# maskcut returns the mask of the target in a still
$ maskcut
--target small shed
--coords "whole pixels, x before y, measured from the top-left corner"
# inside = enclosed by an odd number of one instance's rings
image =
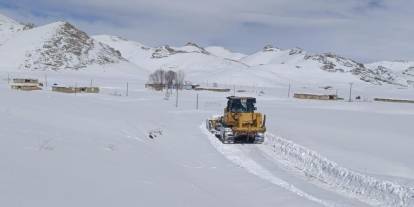
[[[42,90],[42,88],[40,88],[44,85],[38,81],[38,79],[20,78],[17,78],[13,79],[11,84],[10,85],[12,89],[28,91],[38,90]]]
[[[99,87],[75,87],[57,86],[52,86],[52,91],[56,92],[69,93],[99,93],[100,91]]]
[[[334,94],[319,94],[301,93],[295,93],[294,96],[295,98],[302,99],[306,99],[323,100],[338,100],[338,96]]]

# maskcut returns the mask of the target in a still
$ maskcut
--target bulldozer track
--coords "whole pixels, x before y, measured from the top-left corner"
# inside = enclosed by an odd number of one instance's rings
[[[343,167],[311,150],[290,141],[269,133],[266,136],[264,145],[251,145],[247,144],[229,145],[222,144],[216,137],[209,132],[206,128],[202,127],[202,129],[209,138],[212,145],[229,160],[243,168],[249,172],[278,186],[325,206],[401,206],[401,207],[414,205],[414,189],[358,173]]]

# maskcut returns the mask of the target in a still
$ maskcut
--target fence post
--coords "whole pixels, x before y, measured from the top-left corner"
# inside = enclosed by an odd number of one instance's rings
[[[291,88],[291,83],[289,81],[288,94],[288,98],[290,98]]]
[[[199,95],[197,92],[196,97],[196,110],[200,109],[199,108]]]

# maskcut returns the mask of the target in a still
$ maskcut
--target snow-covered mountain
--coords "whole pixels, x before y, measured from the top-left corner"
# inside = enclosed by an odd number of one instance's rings
[[[171,70],[181,70],[186,73],[187,79],[198,82],[205,81],[217,81],[221,78],[226,78],[228,83],[239,84],[249,76],[245,73],[250,67],[241,62],[217,56],[208,51],[204,48],[194,43],[188,43],[181,47],[174,47],[166,45],[158,47],[149,47],[137,42],[118,37],[103,35],[99,36],[94,36],[93,38],[116,49],[129,61],[143,68],[153,71],[158,69]],[[233,77],[243,76],[245,78],[235,78]]]
[[[287,50],[283,50],[278,48],[271,45],[266,45],[262,50],[255,53],[251,55],[245,57],[240,60],[248,65],[253,66],[265,65],[274,64],[296,64],[303,60],[306,55],[304,51],[302,49],[298,48],[291,49]]]
[[[128,40],[124,38],[114,36],[102,35],[93,36],[94,39],[110,46],[121,52],[122,56],[133,63],[151,70],[159,69],[163,67],[172,68],[178,68],[182,70],[192,70],[201,66],[205,67],[214,66],[214,68],[228,67],[230,65],[234,64],[239,67],[245,67],[247,66],[232,59],[222,57],[217,54],[217,55],[198,45],[190,42],[181,47],[174,47],[167,45],[156,47],[149,47],[138,42]]]
[[[233,60],[239,60],[247,56],[247,55],[241,53],[233,52],[223,47],[217,46],[210,46],[205,48],[205,50],[206,50],[210,53],[216,56]]]
[[[301,68],[308,70],[321,70],[332,73],[340,73],[344,74],[348,73],[353,75],[363,81],[379,85],[384,84],[407,85],[408,80],[406,76],[398,74],[394,70],[384,67],[370,67],[355,61],[349,58],[344,57],[331,53],[315,54],[311,54],[299,48],[289,49],[284,50],[268,45],[258,52],[245,57],[239,60],[251,66],[257,66],[272,65],[275,67],[282,65],[287,65],[292,67]]]
[[[29,25],[24,25],[4,16],[0,16],[0,56],[2,68],[16,68],[34,70],[80,69],[93,65],[102,65],[127,61],[138,67],[151,71],[159,69],[184,71],[190,80],[199,82],[204,81],[249,85],[272,85],[289,82],[296,82],[318,84],[358,82],[378,85],[387,84],[408,86],[414,82],[414,68],[412,62],[381,62],[365,65],[348,58],[331,53],[311,54],[299,48],[287,49],[282,49],[269,45],[254,54],[248,55],[233,52],[222,47],[215,46],[205,48],[191,42],[181,47],[175,47],[167,45],[152,47],[119,37],[104,35],[90,37],[84,32],[65,22],[58,22],[34,28]]]
[[[414,68],[414,62],[410,61],[405,61],[401,60],[399,61],[383,61],[371,63],[365,65],[369,68],[374,68],[383,67],[388,68],[396,72],[403,72],[408,71]]]
[[[127,40],[123,38],[104,35],[94,37],[95,39],[119,50],[124,57],[135,64],[147,69],[152,70],[160,69],[183,70],[195,81],[206,80],[236,84],[246,84],[273,85],[277,83],[296,82],[317,84],[319,81],[331,84],[338,83],[359,82],[380,85],[385,84],[404,85],[408,85],[410,81],[407,75],[397,73],[391,69],[382,67],[377,68],[367,67],[363,64],[350,59],[332,53],[314,54],[309,53],[299,48],[287,49],[281,49],[269,45],[263,48],[262,50],[250,55],[245,55],[238,53],[234,53],[222,47],[208,47],[204,48],[194,43],[189,43],[182,47],[172,47],[167,45],[153,48],[137,42]]]
[[[25,25],[18,22],[12,19],[1,14],[0,15],[0,45],[1,45],[9,39],[17,32],[22,31],[26,29],[30,29],[32,27],[29,25]]]
[[[406,79],[408,85],[414,85],[414,62],[410,61],[382,61],[373,63],[369,64],[366,64],[366,68],[367,67],[373,70],[381,70],[392,71],[395,76],[401,79]]]
[[[102,65],[112,63],[118,63],[125,60],[118,51],[91,38],[85,33],[76,28],[68,22],[58,22],[34,28],[28,28],[8,19],[6,26],[10,30],[2,30],[0,33],[3,37],[3,43],[0,47],[1,67],[6,68],[14,68],[36,70],[38,69],[43,70],[78,69],[86,67],[90,65]]]

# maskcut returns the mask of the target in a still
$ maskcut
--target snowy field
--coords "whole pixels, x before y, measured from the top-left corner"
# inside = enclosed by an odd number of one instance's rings
[[[79,86],[93,84],[102,88],[101,94],[65,94],[52,92],[49,87],[42,91],[26,92],[11,90],[7,84],[7,73],[0,73],[0,206],[40,206],[207,206],[414,206],[414,134],[411,127],[414,122],[414,104],[383,103],[370,101],[374,97],[414,99],[414,90],[360,85],[354,85],[353,94],[362,96],[365,101],[356,102],[299,100],[287,97],[287,84],[267,88],[243,87],[247,92],[235,94],[258,97],[258,109],[267,115],[268,136],[264,145],[223,145],[203,128],[203,122],[210,116],[222,113],[226,102],[225,97],[234,93],[179,91],[179,107],[175,108],[175,94],[166,101],[165,93],[148,90],[144,88],[146,74],[137,74],[122,70],[115,73],[71,72],[47,73],[48,86],[56,83]],[[46,77],[44,73],[16,73],[12,77],[36,77],[43,81]],[[349,85],[337,85],[338,94],[346,99]],[[292,85],[291,92],[303,90],[303,86]],[[199,109],[196,111],[196,97],[199,93]],[[125,90],[127,81],[129,86],[128,97]]]

